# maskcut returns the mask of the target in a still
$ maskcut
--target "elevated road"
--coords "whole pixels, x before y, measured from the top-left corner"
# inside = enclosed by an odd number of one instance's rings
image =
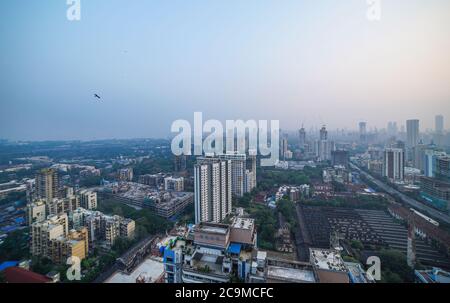
[[[375,184],[381,189],[387,193],[391,195],[397,195],[403,202],[420,211],[424,211],[425,212],[432,217],[445,223],[450,224],[450,216],[445,214],[418,201],[409,197],[406,195],[391,187],[385,183],[380,181],[361,169],[353,163],[350,163],[351,168],[357,170],[360,174],[365,176],[369,180]]]

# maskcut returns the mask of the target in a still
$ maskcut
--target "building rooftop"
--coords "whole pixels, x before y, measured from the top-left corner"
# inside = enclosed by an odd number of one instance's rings
[[[347,270],[344,262],[340,255],[340,253],[332,250],[322,249],[312,249],[311,247],[310,252],[311,262],[316,268],[321,269],[335,271],[339,271],[346,272]]]
[[[197,230],[199,231],[213,233],[226,235],[228,233],[229,229],[228,225],[219,224],[211,223],[201,223],[196,226]]]
[[[228,274],[223,272],[224,256],[220,256],[202,253],[198,251],[196,251],[193,256],[192,261],[193,261],[192,266],[186,265],[185,264],[184,269],[193,270],[221,276],[227,276]]]
[[[122,272],[116,272],[109,278],[104,283],[137,283],[140,279],[144,278],[147,283],[152,283],[156,282],[163,276],[164,272],[164,266],[162,260],[152,259],[147,259],[142,263],[130,274],[126,274]]]
[[[45,276],[28,270],[20,267],[9,267],[4,270],[5,278],[8,283],[49,283],[54,281]]]
[[[266,251],[262,251],[258,250],[257,255],[257,259],[260,260],[265,260],[267,257],[267,253]]]
[[[239,217],[235,218],[231,226],[233,228],[246,229],[250,230],[254,228],[254,219],[248,218],[244,218]]]
[[[282,280],[287,282],[300,283],[314,283],[316,280],[313,271],[311,270],[300,269],[284,267],[274,266],[268,266],[267,273],[267,279],[270,280],[274,279],[277,280]]]

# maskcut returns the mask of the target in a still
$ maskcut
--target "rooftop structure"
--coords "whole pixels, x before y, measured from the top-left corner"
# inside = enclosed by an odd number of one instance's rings
[[[347,269],[343,260],[341,257],[339,252],[333,250],[321,249],[316,249],[310,248],[310,261],[316,268],[321,269],[335,271],[342,271],[346,272]]]
[[[204,245],[221,249],[226,249],[230,242],[229,237],[230,239],[230,228],[228,225],[215,223],[201,223],[196,225],[194,229],[194,243],[200,245]]]
[[[232,222],[231,227],[230,242],[240,243],[248,245],[256,245],[256,229],[254,219],[236,217]]]
[[[305,263],[289,261],[284,261],[269,259],[268,261],[266,275],[266,282],[271,283],[315,283],[316,281],[315,275],[312,267],[309,263]]]
[[[162,260],[158,260],[154,258],[148,258],[129,274],[120,271],[116,272],[109,278],[104,283],[158,283],[163,279],[164,275],[164,266]]]

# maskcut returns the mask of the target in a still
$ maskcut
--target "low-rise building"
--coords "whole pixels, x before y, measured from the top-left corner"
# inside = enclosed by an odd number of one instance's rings
[[[184,191],[184,178],[182,177],[174,178],[176,177],[168,177],[164,179],[164,183],[165,185],[164,187],[165,191],[171,191],[180,192]]]
[[[316,273],[317,277],[319,283],[348,283],[350,282],[347,268],[339,252],[334,250],[324,249],[318,249],[310,248],[310,262],[314,268]]]

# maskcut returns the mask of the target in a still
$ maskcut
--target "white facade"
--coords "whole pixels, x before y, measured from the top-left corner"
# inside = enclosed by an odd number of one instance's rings
[[[404,180],[404,166],[405,168],[404,152],[402,149],[394,148],[387,148],[384,153],[383,166],[383,176],[395,181],[400,181]]]
[[[82,208],[89,209],[96,209],[97,207],[97,193],[92,191],[84,190],[79,192],[80,201],[80,205]]]
[[[221,222],[227,215],[231,213],[232,204],[232,188],[231,190],[232,179],[231,160],[221,160],[215,157],[207,157],[205,158],[199,158],[197,163],[194,168],[194,174],[195,218],[196,224],[202,222]]]
[[[245,180],[246,158],[246,154],[230,153],[226,153],[228,154],[218,156],[221,159],[227,161],[231,161],[231,175],[232,181],[231,179],[232,194],[237,197],[242,197],[245,192]]]

